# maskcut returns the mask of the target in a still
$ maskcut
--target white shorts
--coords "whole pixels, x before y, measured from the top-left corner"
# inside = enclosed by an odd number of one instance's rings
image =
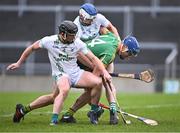
[[[53,75],[53,78],[56,82],[60,80],[62,76],[64,76],[68,77],[70,85],[71,86],[75,86],[79,80],[81,76],[84,71],[85,70],[80,69],[76,72],[68,74],[66,73],[61,73],[57,75]]]

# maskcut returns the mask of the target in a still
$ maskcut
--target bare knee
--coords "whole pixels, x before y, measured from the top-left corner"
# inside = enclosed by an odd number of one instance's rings
[[[95,87],[98,86],[102,86],[102,80],[99,76],[96,80]]]
[[[59,93],[59,91],[55,90],[57,91],[55,91],[47,96],[49,96],[49,99],[52,99],[50,100],[53,105],[55,99]]]
[[[63,89],[65,90],[61,90],[59,94],[60,95],[64,98],[68,95],[69,89]]]

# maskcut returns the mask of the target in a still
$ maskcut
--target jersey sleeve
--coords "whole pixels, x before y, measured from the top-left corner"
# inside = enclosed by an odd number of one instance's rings
[[[45,37],[43,38],[39,41],[39,44],[41,48],[46,48],[47,50],[48,47],[49,37]]]
[[[110,23],[110,22],[104,15],[100,14],[98,14],[98,19],[100,22],[102,26],[107,27]]]
[[[77,40],[76,38],[76,43],[78,43],[79,51],[83,52],[85,55],[88,53],[88,49],[85,43],[83,42],[78,38]]]

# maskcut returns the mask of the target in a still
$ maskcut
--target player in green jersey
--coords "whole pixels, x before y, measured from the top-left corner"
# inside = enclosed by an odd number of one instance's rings
[[[96,56],[97,57],[106,65],[108,65],[113,62],[113,61],[115,57],[118,46],[118,42],[119,42],[116,37],[115,37],[113,33],[109,32],[106,34],[102,35],[98,38],[91,41],[86,42],[87,46]]]
[[[116,54],[118,54],[119,55],[121,59],[126,59],[135,56],[139,53],[140,47],[139,49],[139,45],[135,37],[129,36],[128,37],[124,39],[122,43],[119,43],[117,39],[114,34],[104,29],[106,33],[105,33],[97,38],[90,41],[87,41],[86,43],[88,47],[93,53],[95,55],[101,60],[107,69],[113,62],[115,58]],[[72,107],[64,114],[61,120],[63,122],[71,123],[76,121],[74,117],[73,116],[76,111],[80,108],[82,107],[90,101],[90,97],[89,96],[90,92],[89,91],[85,91],[76,101]],[[116,102],[114,97],[112,97],[116,95],[116,90],[113,84],[111,82],[112,90],[112,91],[107,93],[107,88],[106,90],[107,100],[108,98],[110,109],[110,124],[117,124],[118,122],[116,111]],[[93,66],[90,61],[89,64],[83,64],[83,66],[80,62],[80,66],[84,69],[87,67],[92,70],[93,70],[94,66]],[[83,62],[86,60],[87,63],[87,59],[81,55],[79,59],[82,63]],[[103,110],[99,109],[97,112],[98,119],[103,112]],[[89,112],[88,114],[89,118],[91,114],[90,113],[92,112]],[[108,94],[110,93],[115,93],[113,94]]]
[[[106,67],[107,65],[107,69],[110,65],[111,64],[113,64],[114,59],[116,55],[119,44],[119,40],[116,37],[112,32],[106,31],[106,33],[103,33],[104,34],[95,39],[85,42],[87,45],[87,46],[93,53],[95,55],[100,59],[101,59],[101,60]],[[89,64],[85,64],[85,66],[87,66],[91,68],[95,68],[92,66],[91,65],[90,61]],[[78,59],[80,62],[83,62],[83,58],[81,55]],[[108,71],[111,73],[113,73],[113,69],[112,69]],[[79,63],[81,67],[83,65],[80,63]],[[105,30],[107,29],[102,29]],[[102,30],[100,31],[102,32]],[[85,67],[84,69],[86,69]]]

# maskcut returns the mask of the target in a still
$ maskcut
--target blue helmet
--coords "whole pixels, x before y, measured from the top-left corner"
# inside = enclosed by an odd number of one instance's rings
[[[97,14],[97,10],[94,5],[89,3],[87,3],[83,4],[80,8],[80,9],[84,9],[90,16],[96,16]]]
[[[140,51],[140,47],[138,42],[136,38],[132,36],[128,36],[123,40],[123,44],[127,46],[128,47],[128,51],[131,55],[136,56],[137,56],[137,55]]]

